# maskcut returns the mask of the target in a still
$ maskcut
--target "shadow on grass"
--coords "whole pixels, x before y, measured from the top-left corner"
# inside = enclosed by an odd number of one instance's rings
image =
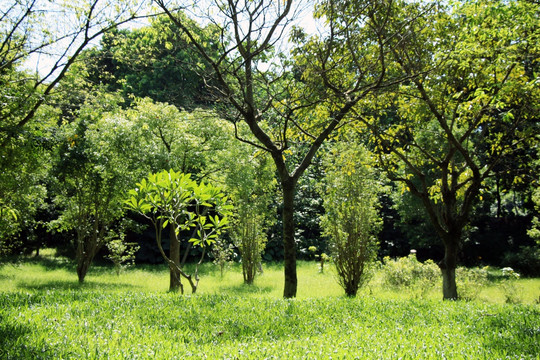
[[[131,290],[141,287],[135,285],[123,283],[104,283],[96,281],[88,280],[81,284],[81,283],[68,280],[55,280],[37,283],[19,282],[16,286],[21,289],[42,291],[55,289],[56,290],[64,291],[75,290],[102,290],[106,291],[117,290]]]
[[[17,267],[17,266],[25,264],[34,265],[39,265],[44,267],[48,271],[59,270],[57,269],[74,270],[75,268],[74,261],[70,259],[64,257],[42,256],[23,256],[19,257],[13,257],[3,258],[1,264],[0,262],[0,267],[11,266]]]
[[[220,289],[222,293],[229,293],[232,295],[239,295],[258,294],[262,294],[269,293],[273,290],[271,286],[260,286],[252,284],[253,285],[243,284],[238,285],[221,287]]]

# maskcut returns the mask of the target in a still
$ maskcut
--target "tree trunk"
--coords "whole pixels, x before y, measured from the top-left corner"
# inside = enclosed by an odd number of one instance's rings
[[[284,275],[285,279],[284,290],[284,298],[291,298],[296,297],[297,291],[296,253],[295,237],[294,214],[294,197],[295,183],[292,179],[288,181],[282,181],[283,195],[283,231],[284,253]]]
[[[458,297],[456,281],[455,272],[457,264],[458,242],[454,239],[449,241],[445,241],[445,255],[443,259],[439,264],[442,273],[443,283],[443,300],[457,300]]]
[[[170,250],[169,259],[175,264],[169,264],[170,274],[170,286],[169,291],[174,292],[180,291],[183,295],[183,287],[181,283],[181,277],[179,269],[180,263],[180,242],[177,236],[173,225],[171,223],[170,228]]]
[[[77,265],[77,270],[78,280],[80,284],[82,284],[89,269],[90,263],[87,258],[80,258]]]
[[[91,244],[86,244],[92,240],[85,239],[85,238],[79,234],[78,235],[76,254],[77,267],[76,269],[79,283],[82,284],[88,271],[94,256],[94,253],[89,249]]]
[[[497,175],[496,177],[496,192],[497,206],[497,210],[496,217],[499,218],[502,216],[502,203],[500,189],[500,184],[499,186],[500,181]]]

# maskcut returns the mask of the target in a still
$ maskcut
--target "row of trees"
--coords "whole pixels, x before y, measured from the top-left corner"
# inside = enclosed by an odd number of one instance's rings
[[[294,198],[319,181],[325,209],[322,224],[347,294],[356,294],[364,268],[359,259],[370,260],[376,255],[376,234],[381,222],[376,203],[381,192],[391,193],[394,204],[414,204],[426,216],[445,249],[441,263],[444,299],[456,299],[455,268],[471,215],[485,199],[495,204],[496,215],[503,213],[504,193],[516,189],[528,199],[535,186],[538,150],[538,5],[524,1],[504,2],[485,0],[448,5],[389,1],[318,1],[312,9],[318,32],[309,31],[296,24],[308,5],[294,1],[217,1],[209,6],[184,8],[161,0],[153,2],[163,14],[152,19],[149,25],[130,30],[118,30],[118,25],[143,15],[134,4],[117,3],[113,15],[100,0],[65,7],[65,20],[78,26],[71,33],[55,33],[39,41],[32,37],[40,19],[35,19],[40,2],[14,2],[3,12],[0,78],[2,82],[2,172],[0,214],[4,245],[21,231],[35,228],[44,209],[50,209],[45,226],[52,230],[73,231],[78,245],[77,258],[91,259],[103,244],[133,226],[124,221],[126,192],[149,173],[172,169],[222,185],[234,200],[238,215],[230,236],[251,265],[243,268],[246,281],[251,283],[273,215],[269,209],[279,193],[285,270],[284,297],[296,296],[297,205],[306,200]],[[47,73],[25,70],[24,60],[51,48],[62,50]],[[160,233],[164,223],[170,224],[172,241],[185,229],[162,209],[149,215],[138,201],[130,206],[151,219]],[[171,240],[171,255],[165,256],[171,271],[171,288],[181,288],[182,262]],[[79,260],[79,277],[83,279],[90,262]],[[103,34],[100,46],[84,50],[92,40]],[[384,173],[392,181],[389,188],[380,184]],[[332,159],[322,168],[317,164],[320,158]],[[316,170],[326,169],[325,182]],[[196,218],[207,218],[199,211]]]

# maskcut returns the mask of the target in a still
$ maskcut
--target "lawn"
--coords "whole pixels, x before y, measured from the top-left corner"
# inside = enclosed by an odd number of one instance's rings
[[[283,273],[280,264],[268,264],[254,286],[244,286],[239,266],[232,267],[221,279],[216,268],[209,264],[203,266],[198,295],[183,295],[167,293],[168,275],[163,266],[143,266],[132,268],[116,277],[111,266],[97,266],[91,269],[85,285],[79,285],[72,265],[65,260],[46,257],[38,260],[26,260],[18,264],[6,264],[0,267],[0,359],[182,359],[186,358],[231,359],[398,359],[540,359],[540,308],[537,301],[540,290],[540,279],[521,279],[512,284],[513,291],[519,292],[521,304],[504,304],[505,295],[498,281],[494,281],[479,293],[476,301],[442,302],[437,288],[420,299],[414,291],[387,289],[377,275],[355,300],[344,297],[329,267],[321,275],[315,263],[299,262],[299,292],[296,300],[282,300]]]

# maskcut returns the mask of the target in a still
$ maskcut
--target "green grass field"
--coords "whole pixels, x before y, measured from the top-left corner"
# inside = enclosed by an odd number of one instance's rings
[[[299,298],[292,300],[282,300],[283,274],[280,264],[269,264],[253,286],[244,286],[238,265],[229,270],[222,279],[213,264],[203,265],[198,295],[168,294],[168,273],[164,266],[146,266],[131,268],[117,277],[110,266],[96,266],[91,269],[85,284],[79,286],[73,266],[68,261],[50,257],[28,259],[16,264],[4,264],[0,268],[0,359],[275,359],[540,359],[540,347],[540,279],[521,279],[512,283],[512,290],[518,293],[521,304],[504,304],[504,292],[496,280],[482,290],[475,301],[443,302],[437,287],[420,300],[413,291],[386,289],[378,276],[354,299],[346,298],[335,280],[330,267],[321,275],[315,263],[299,262]]]

